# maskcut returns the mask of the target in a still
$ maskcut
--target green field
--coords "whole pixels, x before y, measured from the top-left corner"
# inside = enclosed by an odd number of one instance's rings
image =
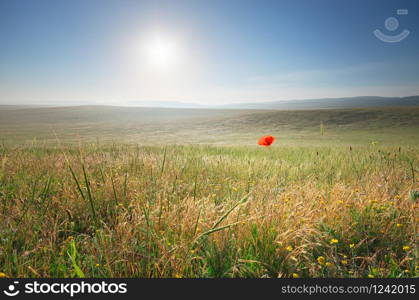
[[[0,109],[0,212],[2,221],[0,231],[0,275],[14,277],[415,277],[419,274],[417,243],[419,186],[418,181],[419,139],[419,107],[297,111],[169,109],[105,107]],[[267,134],[273,134],[278,139],[269,149],[257,146],[257,138]]]

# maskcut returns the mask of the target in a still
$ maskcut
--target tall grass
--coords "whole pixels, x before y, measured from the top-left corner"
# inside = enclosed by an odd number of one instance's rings
[[[404,148],[375,145],[347,147],[274,147],[270,148],[193,146],[142,147],[138,146],[85,144],[79,147],[69,146],[62,148],[47,146],[2,146],[0,160],[0,271],[10,276],[43,277],[273,277],[412,277],[418,274],[416,238],[418,220],[417,175],[419,152],[417,147]]]

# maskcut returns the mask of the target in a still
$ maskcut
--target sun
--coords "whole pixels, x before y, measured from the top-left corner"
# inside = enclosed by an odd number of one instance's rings
[[[162,69],[166,69],[172,67],[177,63],[178,59],[178,48],[174,40],[167,37],[157,36],[150,39],[150,40],[145,43],[145,56],[147,62],[152,66],[156,68]]]

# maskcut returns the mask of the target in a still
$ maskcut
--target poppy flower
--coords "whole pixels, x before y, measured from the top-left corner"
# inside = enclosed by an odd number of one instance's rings
[[[274,142],[275,138],[276,137],[272,136],[268,135],[270,136],[264,136],[259,139],[258,144],[262,146],[268,147],[269,146]]]

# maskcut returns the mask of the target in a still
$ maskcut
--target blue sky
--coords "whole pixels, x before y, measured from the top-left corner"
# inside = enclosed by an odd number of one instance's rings
[[[381,0],[357,1],[296,0],[292,1],[197,1],[134,1],[86,0],[82,1],[0,0],[0,104],[98,104],[133,105],[155,101],[171,101],[213,104],[367,95],[400,96],[419,94],[419,1],[385,1]],[[411,33],[399,43],[385,43],[372,34],[377,29],[388,35],[396,35],[406,29]],[[393,31],[386,29],[384,22],[389,16],[399,20],[399,27]],[[397,9],[408,9],[408,15],[397,15]]]

